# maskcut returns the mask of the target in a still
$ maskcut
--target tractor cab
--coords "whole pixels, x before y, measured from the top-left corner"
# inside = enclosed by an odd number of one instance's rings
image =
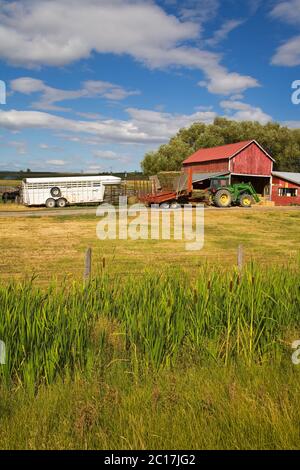
[[[228,186],[230,182],[229,177],[225,177],[224,176],[220,177],[215,177],[210,180],[210,185],[209,189],[211,193],[214,193],[218,191],[219,189],[224,188]]]

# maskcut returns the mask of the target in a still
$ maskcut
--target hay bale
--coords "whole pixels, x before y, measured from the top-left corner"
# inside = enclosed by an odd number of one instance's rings
[[[173,171],[175,172],[159,172],[157,176],[163,189],[164,190],[168,190],[172,191],[176,189],[176,183],[182,172],[178,171]]]

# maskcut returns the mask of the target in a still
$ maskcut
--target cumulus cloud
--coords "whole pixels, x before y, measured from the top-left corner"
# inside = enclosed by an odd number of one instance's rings
[[[286,126],[291,129],[300,129],[300,121],[285,121],[287,122],[282,123]]]
[[[53,160],[47,160],[46,163],[50,165],[57,166],[63,166],[67,164],[67,162],[63,160],[55,159]]]
[[[238,20],[232,19],[224,22],[220,29],[215,32],[212,38],[206,40],[206,44],[210,46],[215,46],[226,39],[230,32],[232,31],[244,23],[244,20]]]
[[[96,121],[88,121],[67,119],[59,116],[44,112],[34,111],[20,111],[16,110],[4,111],[0,111],[0,127],[12,130],[33,129],[49,129],[53,130],[66,131],[79,134],[81,133],[93,135],[105,142],[134,143],[160,143],[164,142],[177,132],[179,128],[188,126],[197,121],[209,123],[217,116],[213,111],[201,112],[197,112],[190,115],[181,115],[129,108],[127,112],[129,116],[129,121],[108,119]],[[74,136],[77,141],[79,136]]]
[[[45,143],[41,143],[39,146],[40,149],[45,150],[58,151],[62,151],[63,149],[61,147],[55,146],[50,145]]]
[[[272,117],[265,113],[262,109],[240,101],[228,100],[224,100],[226,101],[221,101],[220,106],[229,114],[228,118],[239,121],[257,121],[262,124],[266,124],[271,121],[272,121]]]
[[[10,87],[12,91],[28,95],[35,93],[41,93],[41,96],[39,100],[32,103],[31,106],[33,108],[51,111],[66,111],[70,109],[55,105],[55,103],[83,98],[105,98],[113,101],[118,100],[122,100],[127,97],[132,95],[136,95],[140,93],[139,91],[128,91],[118,85],[103,81],[86,81],[82,84],[82,88],[78,90],[64,90],[51,87],[47,85],[41,80],[28,77],[21,77],[10,82]]]
[[[101,159],[106,160],[115,160],[119,159],[119,156],[115,152],[107,150],[98,150],[94,152],[94,156]]]
[[[294,37],[279,47],[276,52],[272,59],[272,64],[280,66],[287,66],[291,67],[295,66],[300,65],[300,34],[299,36]]]
[[[289,0],[287,1],[281,1],[275,5],[271,12],[271,16],[282,21],[299,26],[300,22],[300,0]]]
[[[218,12],[220,5],[220,0],[202,0],[200,3],[199,0],[185,0],[183,3],[182,0],[175,0],[175,3],[179,9],[179,14],[182,19],[187,20],[193,21],[201,24],[210,20],[214,19]]]
[[[300,65],[300,35],[296,35],[281,45],[280,45],[272,58],[271,63],[278,66],[288,66],[290,67]],[[300,24],[300,0],[291,0],[287,1],[280,2],[275,6],[271,12],[271,17],[278,20],[282,21],[288,24],[293,25],[299,28]]]
[[[110,160],[111,162],[128,163],[130,160],[130,158],[124,155],[108,150],[98,150],[93,153],[93,156],[100,159],[101,160],[109,162]]]
[[[10,63],[27,67],[47,65],[54,66],[62,66],[83,58],[89,58],[93,52],[100,53],[127,54],[151,68],[176,67],[187,67],[201,70],[205,77],[208,89],[213,93],[238,93],[248,88],[259,86],[256,79],[236,73],[230,74],[221,63],[221,56],[190,45],[194,41],[199,41],[201,26],[196,22],[189,20],[190,16],[182,12],[181,19],[173,15],[169,15],[160,7],[151,2],[134,0],[66,0],[24,0],[20,2],[10,2],[1,0],[0,5],[0,57]],[[122,94],[121,90],[111,90],[112,99],[118,99]]]

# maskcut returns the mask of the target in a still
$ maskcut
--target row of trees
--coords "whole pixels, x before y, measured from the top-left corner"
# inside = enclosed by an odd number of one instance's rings
[[[177,171],[181,169],[183,161],[189,156],[201,148],[213,147],[242,141],[255,139],[271,154],[276,161],[274,168],[279,171],[289,171],[300,172],[300,129],[291,129],[284,127],[277,123],[269,123],[263,126],[257,122],[245,121],[241,122],[233,121],[223,118],[216,118],[213,124],[208,125],[201,123],[194,123],[191,127],[180,130],[175,137],[171,138],[168,144],[162,145],[157,151],[147,153],[144,158],[141,164],[143,172],[147,175],[153,175],[161,171]]]

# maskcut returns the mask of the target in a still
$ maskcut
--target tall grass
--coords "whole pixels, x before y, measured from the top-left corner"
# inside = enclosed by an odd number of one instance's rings
[[[92,280],[85,286],[79,283],[60,285],[54,283],[45,291],[36,286],[34,280],[0,286],[0,339],[6,343],[7,360],[5,365],[0,366],[0,379],[7,384],[34,387],[41,383],[50,384],[57,377],[71,377],[80,373],[90,374],[114,361],[125,361],[130,372],[137,374],[146,369],[170,368],[184,360],[212,361],[224,366],[239,360],[248,365],[281,359],[289,347],[290,333],[297,330],[300,304],[300,265],[296,265],[293,269],[276,267],[265,270],[257,266],[249,265],[240,278],[235,270],[225,272],[206,267],[199,269],[197,281],[180,271],[172,271],[162,274],[153,271],[137,278],[113,277],[105,273]]]

